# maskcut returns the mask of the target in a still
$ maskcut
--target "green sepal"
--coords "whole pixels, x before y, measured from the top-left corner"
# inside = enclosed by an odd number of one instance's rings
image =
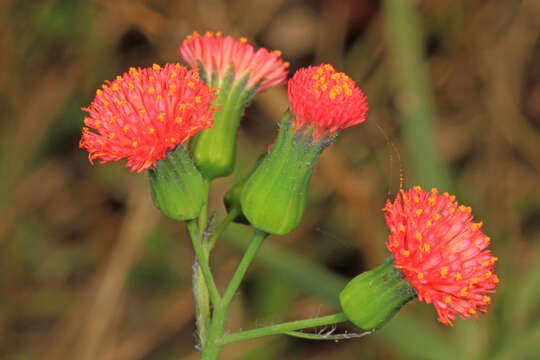
[[[342,309],[350,321],[359,327],[365,330],[370,330],[377,329],[381,327],[394,316],[401,307],[414,298],[416,292],[405,279],[401,271],[394,267],[394,261],[393,257],[389,257],[384,263],[372,270],[363,273],[351,280],[340,294],[340,301]]]
[[[162,213],[171,218],[178,221],[189,220],[196,218],[199,214],[208,197],[208,184],[204,179],[194,164],[187,150],[183,145],[179,145],[173,150],[168,152],[165,158],[158,161],[155,167],[148,170],[152,200],[154,204]]]
[[[271,234],[284,235],[295,229],[300,222],[306,205],[309,182],[315,165],[325,147],[329,145],[336,136],[330,137],[325,135],[318,139],[313,139],[314,127],[303,127],[296,131],[292,114],[288,110],[283,117],[278,136],[275,143],[259,165],[247,180],[241,195],[241,204],[243,213],[251,224],[260,230]]]
[[[190,148],[195,163],[205,178],[209,180],[231,174],[234,168],[236,155],[236,140],[239,123],[245,108],[254,95],[257,87],[248,87],[249,73],[234,82],[234,73],[231,67],[219,81],[216,74],[212,75],[209,86],[218,88],[218,96],[214,103],[219,105],[219,110],[214,113],[213,118],[214,122],[212,128],[201,131],[190,141]],[[209,77],[205,75],[203,79]]]

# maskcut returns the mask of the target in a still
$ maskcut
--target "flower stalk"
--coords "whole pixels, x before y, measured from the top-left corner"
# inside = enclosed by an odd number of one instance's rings
[[[206,256],[201,242],[200,233],[197,224],[196,220],[192,220],[187,222],[188,229],[189,231],[197,261],[201,269],[202,274],[209,292],[212,304],[219,304],[221,301],[221,297],[218,291],[211,272],[208,260]]]
[[[221,338],[222,338],[225,330],[225,322],[228,311],[232,301],[249,266],[253,260],[263,241],[269,235],[255,229],[253,237],[234,274],[222,297],[217,302],[213,302],[214,306],[213,312],[207,339],[203,345],[202,356],[202,360],[212,360],[217,359],[223,345]],[[207,282],[208,287],[213,285]],[[197,254],[198,259],[201,255]]]
[[[347,317],[343,312],[335,314],[313,318],[282,323],[245,331],[235,333],[227,335],[223,338],[222,343],[223,345],[269,336],[280,334],[286,334],[293,331],[321,326],[331,325],[348,321]]]

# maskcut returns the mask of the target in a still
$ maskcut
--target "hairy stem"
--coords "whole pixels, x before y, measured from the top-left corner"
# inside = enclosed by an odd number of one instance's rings
[[[265,238],[268,234],[255,229],[254,235],[235,272],[219,304],[214,303],[214,309],[211,323],[206,345],[202,350],[202,360],[217,360],[223,344],[222,340],[224,333],[225,321],[229,307],[233,299],[248,268]]]
[[[320,317],[294,321],[273,325],[226,335],[222,340],[223,345],[241,341],[267,336],[281,334],[286,334],[293,331],[312,327],[329,325],[344,322],[348,320],[345,314],[342,312],[336,314]]]

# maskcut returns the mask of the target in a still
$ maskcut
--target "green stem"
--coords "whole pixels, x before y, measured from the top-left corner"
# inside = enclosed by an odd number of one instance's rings
[[[187,222],[188,229],[191,237],[196,257],[200,267],[202,273],[210,294],[210,298],[213,304],[218,304],[222,301],[218,291],[211,273],[209,264],[201,243],[201,238],[200,240],[197,223],[193,220]]]
[[[217,360],[223,344],[222,339],[223,338],[226,316],[230,305],[249,266],[255,256],[263,241],[268,234],[256,229],[254,235],[235,272],[226,290],[220,303],[214,303],[214,310],[206,345],[203,349],[201,360]]]
[[[196,308],[196,317],[197,331],[201,347],[203,347],[206,342],[211,319],[210,302],[208,291],[201,268],[196,260],[193,271],[194,280],[193,278],[194,288],[193,290]]]
[[[217,241],[232,222],[240,212],[238,208],[231,208],[228,214],[223,220],[216,228],[211,236],[206,243],[205,249],[208,256]]]
[[[197,330],[201,347],[206,343],[207,333],[209,329],[211,316],[210,303],[208,288],[198,261],[196,260],[194,264],[193,272],[194,296],[196,308],[196,314]],[[206,242],[204,238],[204,233],[207,226],[208,216],[208,201],[206,201],[199,213],[198,222],[198,237],[196,241],[200,241],[204,250],[206,250]],[[209,252],[205,252],[207,260],[209,262]]]
[[[222,300],[221,306],[226,313],[231,303],[234,296],[237,291],[242,280],[249,266],[253,260],[264,239],[268,236],[268,234],[257,229],[255,229],[253,237],[237,268],[237,269],[225,291]]]
[[[203,206],[200,213],[198,220],[199,238],[204,247],[204,234],[207,226],[208,216],[208,200]]]
[[[224,345],[236,342],[267,336],[281,334],[302,329],[328,325],[344,322],[348,320],[345,314],[342,312],[336,314],[320,317],[283,323],[240,332],[227,335],[222,339],[221,343]]]

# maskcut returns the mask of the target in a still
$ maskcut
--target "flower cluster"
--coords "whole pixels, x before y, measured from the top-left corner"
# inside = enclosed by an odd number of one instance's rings
[[[127,159],[126,165],[133,173],[148,170],[152,198],[156,207],[169,217],[179,221],[197,219],[206,209],[209,185],[212,179],[232,173],[235,161],[237,129],[245,108],[255,93],[286,82],[288,63],[283,60],[279,51],[257,50],[243,38],[237,40],[219,33],[194,34],[183,42],[178,52],[193,69],[176,64],[157,65],[147,68],[132,68],[111,82],[105,82],[86,111],[80,147],[88,151],[90,163],[97,159],[102,163]],[[449,325],[458,318],[466,319],[485,311],[500,279],[493,273],[496,259],[487,248],[491,240],[481,231],[482,223],[474,223],[471,208],[459,204],[447,193],[440,195],[435,188],[430,193],[417,186],[399,194],[393,202],[387,201],[384,211],[390,233],[386,246],[393,256],[379,267],[359,275],[348,284],[339,297],[343,311],[352,322],[365,329],[375,329],[389,320],[402,305],[414,297],[434,305],[440,322]],[[289,111],[284,114],[278,136],[252,173],[227,196],[228,208],[235,207],[235,216],[250,224],[261,234],[285,234],[294,230],[301,221],[307,201],[308,186],[314,167],[323,151],[335,138],[332,134],[365,121],[368,108],[366,96],[350,77],[327,64],[299,69],[288,82]],[[182,145],[200,131],[189,147]]]
[[[354,81],[344,73],[337,72],[330,64],[323,64],[319,66],[303,68],[297,71],[288,84],[288,93],[291,109],[294,114],[296,128],[306,125],[314,125],[316,129],[315,137],[320,137],[326,130],[330,134],[365,121],[368,108],[367,100],[362,91],[356,86]]]
[[[486,313],[486,306],[492,302],[489,293],[493,293],[499,280],[492,270],[496,259],[487,248],[491,239],[481,231],[482,222],[474,223],[471,208],[456,203],[453,196],[446,193],[439,195],[437,189],[427,192],[417,186],[407,191],[402,191],[393,202],[388,201],[384,209],[387,223],[391,232],[385,247],[394,255],[394,266],[402,271],[406,280],[415,288],[419,300],[433,304],[438,314],[438,318],[442,323],[452,325],[452,321],[456,319],[456,315],[463,319],[471,317],[479,312]]]
[[[167,64],[163,68],[155,64],[150,68],[133,68],[111,82],[106,82],[101,89],[97,90],[96,97],[88,108],[83,109],[90,115],[85,118],[80,147],[88,150],[90,162],[99,158],[102,163],[127,159],[126,167],[134,171],[140,172],[156,165],[157,161],[165,157],[167,151],[184,142],[195,133],[212,125],[212,116],[215,109],[211,104],[215,96],[215,90],[211,90],[200,78],[196,71],[187,69],[179,64]]]
[[[202,36],[195,32],[185,40],[179,50],[179,54],[191,67],[202,67],[209,77],[216,71],[220,80],[231,67],[234,72],[234,82],[248,74],[249,78],[247,84],[249,88],[258,85],[257,91],[259,92],[274,86],[284,84],[287,76],[288,62],[283,61],[280,50],[270,51],[262,47],[256,51],[252,45],[248,44],[246,38],[235,39],[229,36],[223,37],[219,32],[215,34],[208,32]]]

